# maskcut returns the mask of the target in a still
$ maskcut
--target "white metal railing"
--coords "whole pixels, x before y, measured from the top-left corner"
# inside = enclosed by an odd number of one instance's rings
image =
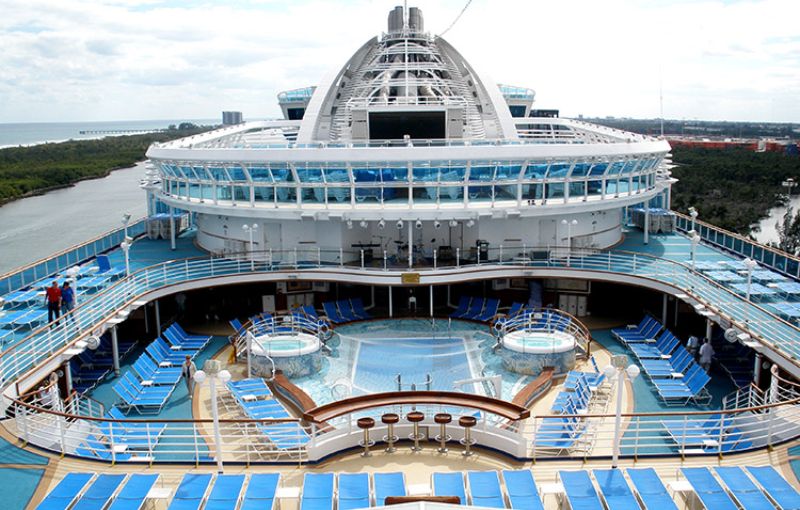
[[[530,333],[564,334],[572,337],[584,353],[589,353],[588,345],[591,340],[591,336],[587,328],[574,317],[568,313],[555,309],[539,308],[541,309],[525,309],[513,316],[495,322],[494,329],[501,344],[506,335],[519,331]],[[535,352],[541,352],[541,346],[529,346],[525,343],[521,343],[516,349],[520,349],[524,354],[528,348],[533,348]]]

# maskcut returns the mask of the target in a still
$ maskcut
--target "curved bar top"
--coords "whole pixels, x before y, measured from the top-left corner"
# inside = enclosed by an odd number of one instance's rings
[[[437,404],[448,406],[462,407],[479,410],[494,414],[513,421],[518,421],[530,417],[530,411],[524,407],[509,402],[480,395],[475,395],[455,392],[435,391],[403,391],[401,392],[391,392],[377,393],[349,398],[316,407],[305,412],[303,416],[304,420],[315,423],[322,423],[337,417],[363,410],[379,407],[396,405]]]

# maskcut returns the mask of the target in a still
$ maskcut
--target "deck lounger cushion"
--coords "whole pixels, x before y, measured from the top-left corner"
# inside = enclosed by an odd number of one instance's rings
[[[250,479],[239,510],[271,510],[274,506],[276,492],[280,476],[278,473],[261,473],[251,475]]]
[[[670,496],[662,482],[653,468],[644,468],[640,469],[628,469],[627,473],[642,504],[643,510],[677,510],[677,506]]]
[[[68,473],[44,499],[38,506],[36,510],[65,510],[71,506],[78,496],[94,475],[90,473]]]
[[[370,492],[369,475],[366,473],[343,473],[338,476],[338,510],[350,510],[370,507]]]
[[[113,495],[125,479],[127,475],[123,474],[110,474],[104,473],[99,475],[88,489],[87,489],[73,508],[75,510],[103,510],[108,504]]]
[[[386,498],[390,496],[406,496],[406,492],[404,474],[400,472],[392,473],[375,473],[373,477],[375,497],[375,502],[376,506],[384,506]]]
[[[772,510],[774,507],[767,498],[751,479],[750,479],[742,468],[737,466],[715,467],[716,473],[722,480],[727,487],[729,491],[742,508],[746,510]]]
[[[609,510],[639,510],[639,505],[634,495],[625,479],[622,471],[618,469],[605,469],[603,470],[594,470],[593,473],[601,494]]]
[[[751,476],[759,483],[766,493],[778,506],[781,510],[796,509],[800,509],[800,495],[792,485],[787,481],[771,466],[765,466],[761,467],[749,467],[747,468]]]
[[[460,504],[467,505],[463,474],[459,472],[451,473],[434,473],[432,476],[433,484],[433,496],[456,496],[460,498]]]
[[[692,487],[705,508],[709,510],[738,510],[737,505],[733,502],[719,483],[714,477],[708,468],[701,467],[695,468],[681,468],[682,472]]]
[[[302,495],[300,503],[300,510],[333,510],[334,496],[334,473],[306,473],[304,476]]]
[[[587,472],[585,471],[559,471],[559,477],[563,484],[567,499],[572,510],[595,510],[603,508],[602,504]]]
[[[533,476],[530,470],[506,470],[502,473],[511,508],[517,509],[536,510],[544,510]]]
[[[205,504],[205,510],[236,510],[243,485],[245,481],[245,475],[241,474],[237,475],[227,475],[223,474],[217,476],[216,480]]]
[[[204,473],[200,474],[185,474],[175,493],[172,501],[169,506],[169,510],[199,510],[204,499],[212,478],[211,474]]]
[[[157,474],[132,474],[111,505],[108,510],[140,510],[144,504],[147,495],[157,480],[159,475]]]
[[[497,471],[469,471],[467,475],[472,506],[491,508],[505,508],[504,500]]]

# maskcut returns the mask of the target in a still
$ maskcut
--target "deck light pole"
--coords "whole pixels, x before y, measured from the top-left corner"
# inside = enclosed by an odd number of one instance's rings
[[[242,228],[248,233],[249,237],[249,255],[251,263],[251,271],[255,271],[254,254],[253,256],[254,248],[254,231],[258,229],[258,223],[253,223],[252,225],[244,224]]]
[[[695,231],[696,225],[696,220],[699,214],[695,207],[689,207],[688,211],[691,218],[691,231]]]
[[[220,360],[208,359],[205,363],[202,370],[197,370],[192,378],[197,384],[201,384],[208,379],[212,411],[213,428],[215,439],[215,453],[218,472],[223,474],[222,449],[217,397],[216,390],[216,383],[217,379],[225,385],[231,378],[231,374],[226,370],[222,370]]]
[[[617,468],[620,450],[622,411],[622,387],[626,374],[632,383],[640,373],[639,367],[635,364],[631,364],[626,367],[628,361],[626,355],[615,355],[611,357],[611,363],[604,368],[603,372],[607,380],[611,380],[617,374],[617,392],[613,449],[612,462],[612,468]]]
[[[798,184],[792,177],[788,178],[782,182],[782,186],[786,188],[787,190],[787,199],[791,199],[791,192],[792,188],[796,187]]]
[[[747,273],[747,277],[746,298],[749,302],[751,297],[752,273],[758,267],[758,263],[754,260],[750,258],[746,258],[743,262],[746,268]]]
[[[697,232],[692,229],[689,233],[691,244],[691,265],[693,270],[695,269],[696,261],[696,255],[697,247],[701,239]]]
[[[561,223],[567,227],[567,262],[566,264],[569,268],[571,259],[571,247],[572,227],[577,225],[578,223],[576,219],[569,221],[567,219],[563,219]]]
[[[120,244],[120,248],[121,248],[124,254],[125,260],[126,273],[126,277],[130,276],[130,264],[129,251],[132,245],[132,239],[126,235],[124,241]]]

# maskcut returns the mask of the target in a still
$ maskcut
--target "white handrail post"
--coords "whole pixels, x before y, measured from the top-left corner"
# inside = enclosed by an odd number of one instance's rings
[[[321,267],[322,265],[321,253],[321,249],[318,245],[317,250],[317,257],[318,267]]]
[[[294,256],[294,263],[295,269],[298,269],[299,267],[298,252],[296,245],[293,250]]]
[[[341,246],[339,249],[339,253],[340,267],[343,267],[344,263],[343,258],[343,249]]]
[[[456,250],[456,267],[459,268],[460,268],[460,247],[457,247]]]
[[[434,269],[437,269],[437,256],[438,248],[434,248],[433,253],[433,265]]]
[[[388,268],[387,250],[386,252],[386,250],[383,250],[383,268],[385,272]]]
[[[364,269],[365,267],[365,258],[364,251],[362,248],[360,251],[360,255],[361,269]]]
[[[499,263],[502,264],[503,262],[503,244],[500,244],[499,249]]]

